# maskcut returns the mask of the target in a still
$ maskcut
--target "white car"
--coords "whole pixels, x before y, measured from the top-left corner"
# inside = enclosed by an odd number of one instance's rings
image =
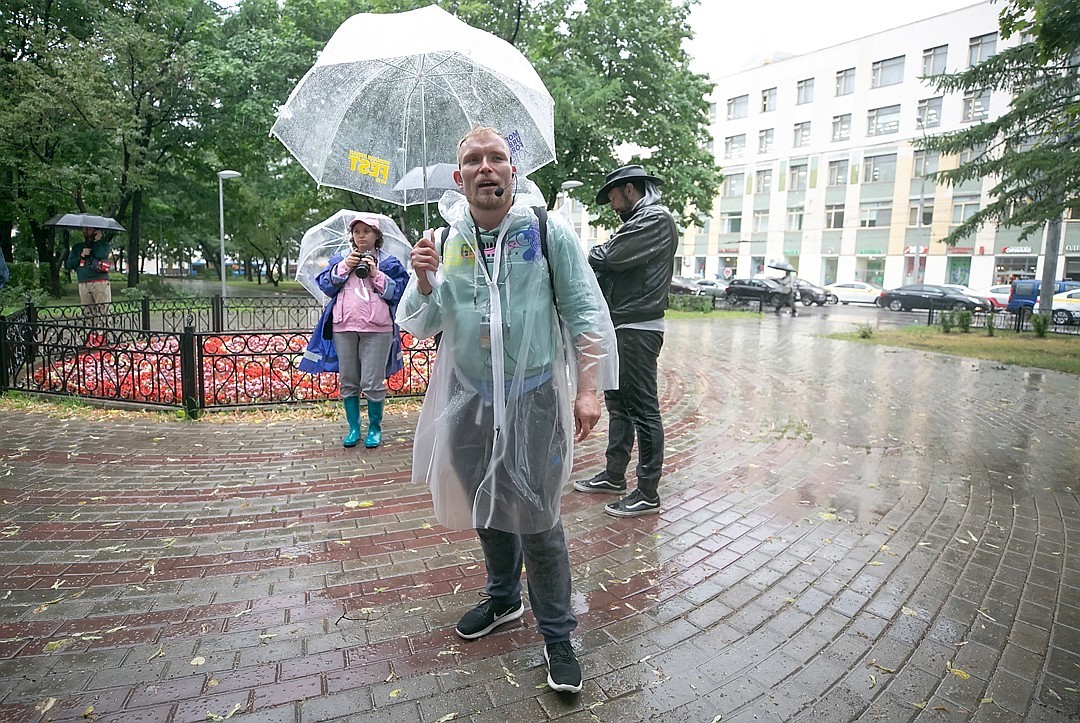
[[[957,291],[964,295],[984,301],[988,308],[992,309],[998,306],[998,302],[992,297],[979,291],[973,289],[965,285],[957,284],[941,284],[943,287]]]
[[[996,285],[983,289],[976,290],[976,294],[991,300],[995,308],[1005,308],[1008,304],[1011,288],[1011,284]]]
[[[824,286],[826,291],[835,294],[841,304],[857,303],[876,304],[882,291],[880,287],[861,281],[853,281],[829,284]]]
[[[1062,325],[1073,323],[1080,323],[1080,289],[1076,289],[1055,294],[1052,298],[1052,319],[1055,324]]]

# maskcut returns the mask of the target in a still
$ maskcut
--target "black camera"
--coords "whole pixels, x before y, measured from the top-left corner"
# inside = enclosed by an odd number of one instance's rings
[[[366,278],[371,274],[371,269],[376,263],[376,259],[374,255],[369,252],[364,252],[361,256],[361,263],[356,266],[355,272],[358,277],[362,279]]]

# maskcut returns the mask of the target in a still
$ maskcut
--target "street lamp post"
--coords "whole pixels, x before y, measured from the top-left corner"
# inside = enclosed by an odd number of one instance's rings
[[[570,191],[583,186],[584,184],[580,181],[571,179],[563,182],[560,186],[560,191],[557,195],[557,199],[561,202],[558,204],[560,205],[567,200],[569,191]]]
[[[226,286],[225,243],[224,215],[223,204],[223,180],[241,177],[241,173],[231,170],[223,170],[216,173],[219,180],[219,207],[220,241],[220,258],[221,280],[221,295],[223,299],[227,297]]]

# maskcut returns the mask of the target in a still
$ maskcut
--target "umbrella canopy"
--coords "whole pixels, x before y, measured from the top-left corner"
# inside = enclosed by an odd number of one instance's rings
[[[516,48],[497,37],[468,25],[435,5],[402,13],[354,15],[342,24],[284,104],[270,132],[277,137],[320,185],[337,187],[404,206],[434,200],[424,189],[432,188],[421,175],[421,194],[395,189],[411,168],[426,168],[435,159],[455,153],[458,140],[474,125],[493,126],[506,136],[518,174],[525,174],[555,160],[553,100],[532,65]]]
[[[448,163],[436,163],[425,168],[417,167],[409,170],[394,187],[394,191],[404,194],[406,204],[423,203],[425,199],[430,200],[440,195],[442,191],[459,189],[452,175],[458,168],[456,164]]]
[[[795,272],[796,268],[788,262],[784,261],[774,261],[767,266],[770,268],[785,271]]]
[[[301,239],[297,269],[295,279],[324,306],[330,299],[318,288],[315,278],[327,265],[331,257],[338,252],[347,252],[350,248],[349,223],[361,214],[356,211],[342,209],[306,231]],[[366,213],[362,215],[377,217],[383,236],[382,251],[397,257],[407,270],[411,269],[410,253],[412,247],[394,221],[381,214]]]
[[[66,228],[90,228],[126,232],[125,228],[114,219],[106,217],[84,214],[69,214],[56,215],[44,224]]]

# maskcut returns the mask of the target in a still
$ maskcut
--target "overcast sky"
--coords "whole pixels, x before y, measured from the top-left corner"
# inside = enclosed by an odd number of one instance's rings
[[[718,78],[737,72],[774,51],[802,54],[979,3],[974,0],[752,0],[741,2],[730,0],[702,0],[691,12],[690,21],[696,36],[687,48],[693,58],[692,70]],[[999,0],[993,6],[999,10],[1005,4]]]

